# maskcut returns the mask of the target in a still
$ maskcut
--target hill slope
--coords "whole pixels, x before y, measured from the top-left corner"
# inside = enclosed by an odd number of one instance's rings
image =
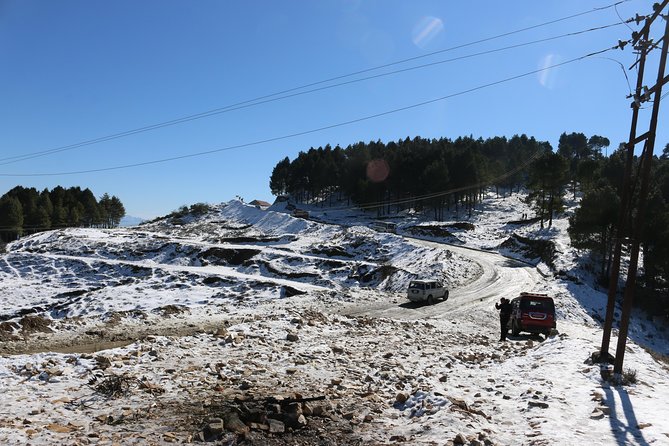
[[[38,234],[11,244],[0,260],[0,286],[3,308],[0,341],[3,352],[63,351],[1,357],[0,379],[6,392],[0,440],[3,444],[67,444],[114,441],[125,444],[162,444],[212,438],[226,445],[243,436],[251,444],[442,444],[452,442],[463,444],[661,444],[669,441],[667,368],[636,344],[630,344],[625,363],[637,371],[637,385],[616,388],[601,380],[599,366],[586,362],[602,336],[593,316],[601,310],[602,294],[584,284],[555,278],[547,268],[518,263],[489,252],[479,252],[377,233],[364,226],[369,222],[359,215],[339,219],[342,226],[297,219],[281,212],[265,212],[235,201],[218,206],[204,216],[163,220],[139,227],[106,231],[75,229]],[[522,334],[505,343],[497,343],[495,300],[528,286],[555,296],[560,334],[547,339]],[[475,215],[466,226],[447,223],[449,242],[496,249],[514,232],[551,237],[565,254],[569,248],[560,225],[542,234],[530,225],[508,225],[526,210],[513,198],[486,201],[487,213]],[[402,294],[409,279],[442,277],[452,291],[449,300],[433,306],[409,305]],[[660,332],[641,328],[638,320],[633,335],[667,351]],[[415,225],[434,228],[439,225],[416,220],[401,226],[400,233],[415,233]],[[137,340],[128,345],[95,353],[85,353]],[[560,258],[561,267],[569,267],[569,259]]]

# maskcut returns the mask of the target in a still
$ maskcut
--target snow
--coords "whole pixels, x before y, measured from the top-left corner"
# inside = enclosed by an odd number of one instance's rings
[[[460,433],[469,444],[530,445],[552,444],[631,445],[669,444],[669,404],[668,367],[660,356],[669,354],[667,326],[635,313],[624,360],[627,374],[636,371],[637,384],[615,386],[602,379],[600,366],[588,360],[599,347],[606,296],[583,267],[584,259],[570,245],[566,229],[574,201],[550,228],[540,229],[539,223],[515,224],[530,212],[520,194],[499,198],[490,193],[475,214],[436,224],[412,213],[400,224],[399,234],[380,233],[367,228],[373,219],[360,212],[305,206],[313,220],[292,218],[279,203],[266,211],[234,201],[219,205],[206,215],[116,229],[66,229],[37,234],[11,243],[0,259],[1,348],[0,389],[4,394],[0,417],[0,444],[164,444],[189,442],[221,405],[243,396],[325,395],[340,431],[367,444],[448,444]],[[545,292],[555,299],[559,333],[549,337],[522,334],[500,343],[494,302],[522,291]],[[526,258],[517,250],[499,247],[513,234],[553,241],[559,253],[554,271],[539,259]],[[449,300],[430,306],[408,303],[404,294],[409,280],[442,278],[450,290]],[[452,235],[444,246],[437,237],[408,238],[413,225],[443,225]],[[119,395],[105,396],[97,386],[111,377],[122,377],[127,387]],[[49,325],[41,331],[18,330],[26,315],[42,315]],[[473,229],[463,229],[462,221],[473,224]],[[615,329],[610,345],[617,342]]]

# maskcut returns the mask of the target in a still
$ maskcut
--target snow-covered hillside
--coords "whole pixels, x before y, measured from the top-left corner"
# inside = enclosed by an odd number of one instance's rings
[[[159,444],[207,441],[234,445],[243,438],[248,444],[534,444],[669,444],[667,365],[636,344],[629,343],[625,366],[636,371],[637,384],[617,388],[600,379],[600,367],[587,361],[602,337],[597,321],[606,299],[576,267],[580,255],[569,246],[564,215],[548,230],[521,219],[529,210],[517,195],[501,199],[490,196],[472,218],[442,223],[428,222],[409,214],[401,221],[399,235],[374,232],[364,214],[338,213],[315,207],[309,210],[313,220],[292,218],[282,205],[266,212],[233,200],[203,215],[168,218],[138,227],[109,230],[74,229],[46,232],[11,243],[0,259],[0,352],[0,385],[4,394],[0,418],[0,444]],[[526,288],[551,294],[556,302],[559,334],[551,337],[520,335],[499,344],[494,302]],[[409,304],[404,295],[407,283],[414,278],[442,278],[451,291],[450,299],[432,306]],[[637,317],[630,336],[660,355],[668,354],[665,330]],[[555,277],[553,271],[513,240],[513,235],[551,240],[557,250],[553,270],[570,272]],[[507,258],[523,256],[524,264]],[[443,240],[458,246],[432,243]]]

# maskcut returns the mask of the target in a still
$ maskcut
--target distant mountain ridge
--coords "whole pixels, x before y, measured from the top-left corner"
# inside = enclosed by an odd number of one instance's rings
[[[146,220],[139,217],[130,216],[126,216],[121,219],[119,226],[124,227],[135,226],[140,224]]]

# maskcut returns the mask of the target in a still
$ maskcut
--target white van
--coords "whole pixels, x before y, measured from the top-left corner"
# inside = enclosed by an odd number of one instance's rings
[[[375,221],[371,223],[370,227],[375,230],[379,232],[396,233],[397,231],[397,224],[392,222]]]
[[[443,287],[443,285],[440,281],[432,280],[415,280],[410,282],[407,293],[407,297],[410,301],[419,302],[427,301],[427,303],[431,305],[436,303],[437,299],[447,300],[449,296],[449,291]]]

